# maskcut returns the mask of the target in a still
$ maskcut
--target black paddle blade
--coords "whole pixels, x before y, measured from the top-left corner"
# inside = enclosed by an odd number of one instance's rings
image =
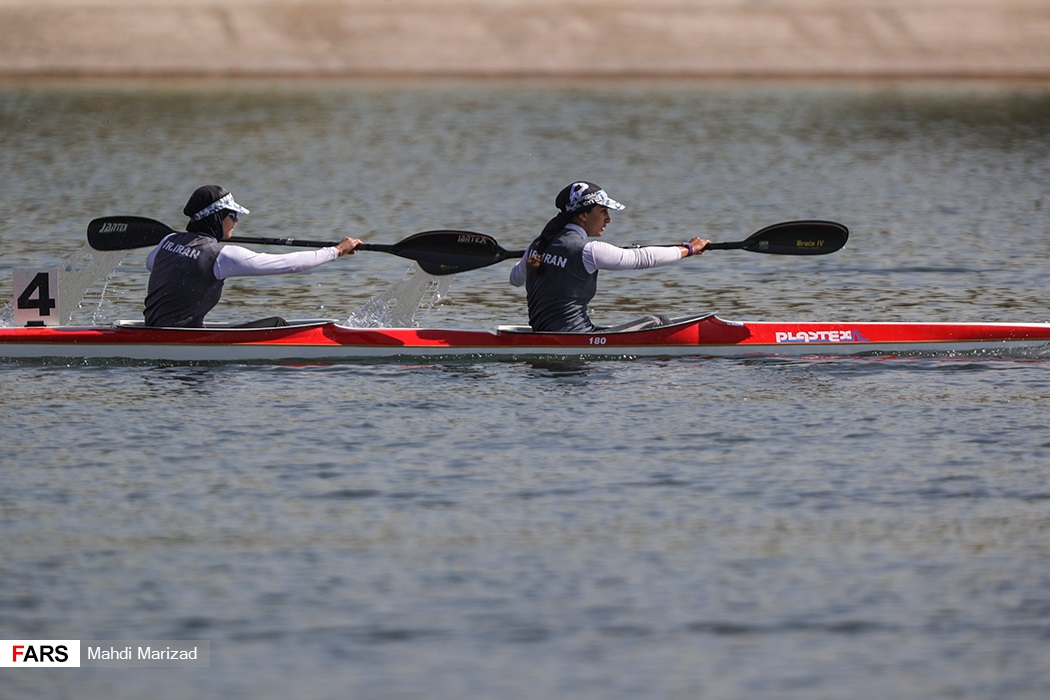
[[[474,232],[453,230],[433,230],[415,234],[393,245],[379,245],[361,244],[360,249],[387,252],[415,261],[426,272],[433,275],[448,275],[492,265],[515,255],[505,250],[489,235]]]
[[[160,222],[148,218],[135,216],[113,216],[93,219],[87,226],[87,235],[89,245],[96,250],[105,251],[113,251],[155,246],[166,236],[173,232],[171,228]]]
[[[842,248],[848,240],[849,231],[847,227],[837,222],[818,220],[802,220],[776,223],[757,232],[744,241],[725,243],[711,243],[707,249],[741,249],[753,252],[782,255],[822,255],[832,253]]]

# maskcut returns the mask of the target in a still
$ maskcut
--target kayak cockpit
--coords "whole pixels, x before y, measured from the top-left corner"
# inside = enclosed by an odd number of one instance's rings
[[[198,332],[205,331],[213,331],[234,332],[288,329],[301,329],[317,327],[339,323],[334,319],[297,319],[287,321],[286,326],[258,327],[243,326],[237,323],[209,323],[203,328],[159,327],[146,325],[144,321],[132,320],[119,320],[112,323],[113,330],[190,331]]]
[[[672,319],[667,323],[640,328],[631,328],[623,330],[604,330],[556,333],[548,332],[536,332],[528,325],[500,325],[496,328],[499,333],[516,334],[529,334],[549,336],[553,335],[558,336],[597,335],[617,335],[644,331],[665,330],[697,323],[698,322],[715,316],[714,312],[691,316]]]

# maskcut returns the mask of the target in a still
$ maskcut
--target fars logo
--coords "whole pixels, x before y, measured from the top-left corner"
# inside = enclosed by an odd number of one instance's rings
[[[80,640],[0,640],[0,667],[17,668],[64,667],[80,667]]]

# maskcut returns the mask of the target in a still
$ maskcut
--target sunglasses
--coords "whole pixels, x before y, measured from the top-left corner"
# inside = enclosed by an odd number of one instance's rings
[[[239,221],[238,220],[238,213],[234,211],[229,211],[228,216],[235,222]]]

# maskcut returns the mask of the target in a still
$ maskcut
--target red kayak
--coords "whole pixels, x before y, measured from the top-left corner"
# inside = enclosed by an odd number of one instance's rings
[[[287,327],[256,329],[213,327],[202,329],[145,328],[140,322],[120,321],[111,326],[0,328],[0,358],[35,359],[125,359],[185,362],[196,361],[217,362],[384,359],[428,360],[455,357],[498,358],[556,357],[649,357],[694,356],[733,357],[760,356],[892,355],[908,353],[1010,355],[1022,352],[1050,353],[1050,323],[788,322],[733,322],[710,314],[678,320],[669,325],[639,331],[582,333],[534,333],[526,326],[499,326],[491,331],[429,328],[354,328],[326,320],[294,321]]]

